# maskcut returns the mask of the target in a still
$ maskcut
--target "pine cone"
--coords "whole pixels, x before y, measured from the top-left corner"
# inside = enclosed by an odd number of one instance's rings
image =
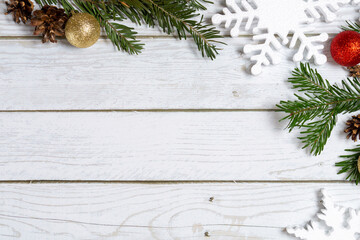
[[[65,36],[65,25],[69,17],[65,14],[65,10],[58,8],[55,6],[44,5],[40,11],[38,10],[34,11],[34,16],[31,20],[31,25],[35,27],[34,35],[38,35],[42,34],[43,38],[42,37],[42,42],[44,43],[49,41],[53,43],[57,43],[56,36]]]
[[[349,73],[350,71],[350,76],[353,77],[360,77],[360,65],[355,65],[357,66],[349,67],[348,66]]]
[[[34,6],[33,2],[30,0],[10,0],[10,2],[5,2],[7,6],[7,12],[5,12],[5,15],[7,15],[11,13],[13,14],[13,18],[16,23],[20,23],[20,19],[24,24],[30,19],[31,19],[31,16]]]
[[[345,129],[345,133],[348,133],[347,138],[348,140],[351,137],[352,140],[356,142],[357,140],[357,136],[359,135],[359,140],[360,138],[359,132],[360,134],[360,114],[356,116],[352,116],[352,119],[347,121],[346,125],[348,125],[347,129]]]

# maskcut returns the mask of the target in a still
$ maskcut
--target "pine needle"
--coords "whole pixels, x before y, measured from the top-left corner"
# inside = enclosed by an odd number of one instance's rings
[[[346,24],[346,26],[342,26],[341,29],[344,31],[353,31],[360,32],[360,25],[357,23],[352,22],[350,21],[346,21],[347,26]]]
[[[354,112],[360,110],[360,81],[356,78],[344,80],[339,87],[337,84],[331,85],[328,80],[324,79],[316,70],[312,69],[308,63],[306,64],[301,63],[299,68],[297,68],[293,71],[292,76],[289,80],[295,90],[302,93],[302,95],[294,94],[296,100],[286,101],[281,101],[277,106],[279,110],[289,114],[281,120],[289,121],[287,128],[291,131],[296,128],[301,129],[299,140],[301,140],[305,148],[310,148],[310,152],[315,155],[319,155],[323,151],[326,144],[336,123],[337,114]]]
[[[119,23],[120,22],[127,19],[139,25],[145,24],[150,27],[159,26],[165,34],[176,34],[179,39],[187,39],[188,34],[192,37],[202,55],[214,60],[220,49],[216,45],[225,43],[215,40],[222,37],[219,31],[214,27],[204,23],[203,18],[197,11],[202,10],[206,10],[204,3],[212,3],[211,1],[205,0],[123,0],[39,0],[35,1],[40,5],[61,5],[68,14],[73,10],[77,10],[81,12],[86,12],[94,16],[99,22],[105,31],[108,37],[117,48],[131,54],[139,54],[143,48],[143,44],[136,39],[137,33],[131,28]],[[197,18],[201,20],[193,20]]]
[[[346,179],[350,181],[355,181],[356,184],[359,184],[360,180],[360,173],[358,167],[358,160],[360,156],[360,145],[357,146],[357,147],[353,149],[344,150],[351,153],[352,154],[340,156],[342,158],[347,159],[343,161],[336,163],[336,167],[341,167],[341,170],[337,173],[340,174],[346,173],[348,174]]]

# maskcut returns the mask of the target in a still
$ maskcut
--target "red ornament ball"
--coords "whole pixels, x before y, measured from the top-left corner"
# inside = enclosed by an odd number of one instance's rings
[[[354,31],[344,31],[337,35],[333,40],[331,44],[331,54],[334,60],[339,64],[343,66],[348,66],[346,67],[354,66],[360,63],[360,33],[358,33]]]

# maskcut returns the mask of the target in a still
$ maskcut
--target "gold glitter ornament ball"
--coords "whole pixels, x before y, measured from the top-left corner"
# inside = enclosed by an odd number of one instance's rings
[[[100,26],[96,18],[91,15],[87,13],[74,13],[69,19],[66,24],[65,29],[65,35],[70,44],[76,47],[81,48],[86,48],[91,46],[96,43],[100,36]]]

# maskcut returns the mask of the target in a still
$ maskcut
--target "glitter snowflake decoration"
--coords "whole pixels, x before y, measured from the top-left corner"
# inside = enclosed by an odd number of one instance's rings
[[[345,208],[335,205],[332,200],[323,189],[322,192],[322,205],[325,207],[321,211],[317,216],[318,219],[312,221],[303,228],[293,227],[289,227],[286,229],[289,234],[291,234],[300,239],[307,240],[358,240],[360,236],[360,210],[358,211],[351,208]]]
[[[223,9],[223,14],[217,14],[212,17],[212,23],[217,25],[225,22],[225,28],[231,28],[230,33],[232,37],[238,37],[243,23],[245,24],[244,29],[249,32],[251,29],[254,35],[253,40],[257,42],[256,44],[247,44],[244,48],[244,53],[248,55],[252,55],[250,59],[254,62],[250,72],[255,75],[262,73],[262,65],[277,64],[280,62],[280,56],[276,51],[280,49],[283,45],[289,44],[289,48],[293,48],[297,46],[298,50],[292,58],[296,62],[306,59],[307,60],[314,59],[315,64],[319,65],[324,64],[327,60],[326,56],[320,52],[324,48],[323,43],[328,39],[328,35],[325,33],[314,35],[307,35],[307,33],[311,33],[312,29],[305,30],[300,26],[304,23],[312,23],[318,20],[330,22],[336,19],[336,11],[342,6],[351,2],[351,0],[293,0],[290,4],[289,0],[226,0],[227,7]],[[289,37],[290,32],[294,35]],[[298,41],[301,44],[297,45]]]

